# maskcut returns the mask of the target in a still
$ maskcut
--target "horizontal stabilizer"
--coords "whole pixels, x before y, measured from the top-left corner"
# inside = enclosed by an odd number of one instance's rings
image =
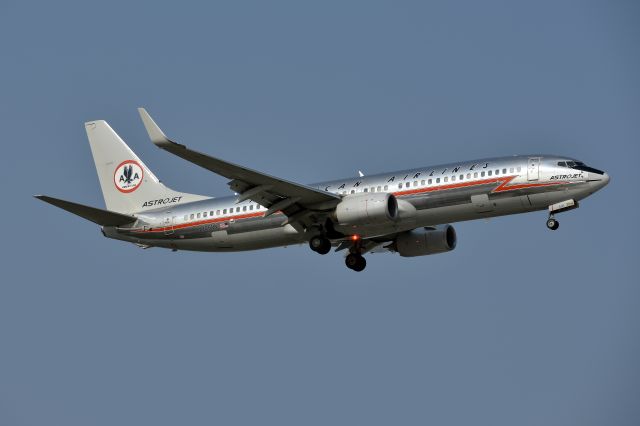
[[[37,195],[34,197],[95,223],[102,226],[120,226],[137,221],[136,217],[110,211],[88,206],[59,199],[43,195]]]

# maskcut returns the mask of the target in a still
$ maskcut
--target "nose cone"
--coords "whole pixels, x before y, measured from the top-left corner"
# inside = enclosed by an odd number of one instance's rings
[[[610,179],[609,175],[606,173],[602,173],[599,177],[599,179],[594,181],[595,191],[599,190],[606,186],[609,183]]]

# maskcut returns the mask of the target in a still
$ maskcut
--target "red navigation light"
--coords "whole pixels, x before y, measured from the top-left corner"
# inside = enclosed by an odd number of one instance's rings
[[[361,238],[360,237],[359,235],[352,235],[352,238],[351,236],[352,241],[357,241]]]

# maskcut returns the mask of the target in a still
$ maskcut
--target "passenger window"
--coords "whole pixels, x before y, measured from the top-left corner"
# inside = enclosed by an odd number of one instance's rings
[[[467,173],[467,174],[466,178],[469,179],[471,178],[471,173]]]
[[[201,217],[201,213],[197,213],[197,218],[200,218]]]
[[[512,166],[510,169],[510,173],[514,173],[514,169]]]
[[[418,186],[418,181],[414,181],[413,185],[414,187]]]
[[[517,168],[517,172],[521,172],[521,166],[518,166]]]
[[[207,212],[204,212],[203,215],[203,217],[207,217]]]
[[[474,172],[474,178],[477,178],[478,176],[478,172]]]
[[[563,162],[558,162],[557,165],[562,167],[566,167],[566,162],[562,161]]]
[[[507,169],[505,167],[504,169],[503,167],[502,172],[503,175],[507,173]]]
[[[227,214],[227,209],[223,209],[223,214],[227,215],[225,214]]]
[[[388,185],[385,185],[384,188],[385,191],[389,190],[388,189]]]
[[[236,212],[240,212],[240,207],[236,207]]]
[[[459,180],[463,180],[464,179],[464,175],[462,174],[460,175],[459,176]]]
[[[381,192],[382,188],[383,187],[379,186],[377,188],[377,192]]]
[[[402,183],[399,183],[398,186],[399,189],[402,189],[403,185]]]
[[[370,190],[370,192],[376,192],[376,191],[375,187],[371,187]]]
[[[428,179],[428,185],[432,185],[432,179]]]
[[[364,188],[364,192],[368,192],[368,188]]]
[[[353,194],[355,193],[355,190],[351,190],[350,193]]]
[[[216,215],[220,215],[220,210],[216,210]]]
[[[247,206],[245,206],[247,205],[243,206],[242,210],[246,212],[247,210]]]
[[[440,183],[440,178],[437,178],[436,181],[436,183]]]
[[[184,218],[185,221],[189,220],[188,219],[188,215],[185,215]]]
[[[488,172],[488,176],[491,176],[492,175],[492,171],[490,169]]]
[[[191,214],[190,217],[190,219],[194,219],[194,214]]]
[[[485,176],[485,172],[483,170],[481,173],[481,177],[484,177]]]
[[[422,180],[421,183],[422,186],[426,185],[425,184],[425,180]]]
[[[499,169],[497,170],[495,170],[495,174],[496,176],[499,175]]]
[[[452,182],[456,180],[456,176],[452,176],[451,179]]]
[[[252,205],[250,205],[249,210],[253,210],[254,208],[254,206]]]
[[[448,177],[445,177],[444,180],[444,182],[448,182]]]

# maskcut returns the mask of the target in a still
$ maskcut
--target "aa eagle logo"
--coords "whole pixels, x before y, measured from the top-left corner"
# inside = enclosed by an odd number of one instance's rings
[[[114,173],[114,182],[117,189],[124,193],[134,192],[140,185],[142,182],[143,170],[139,163],[133,160],[128,160],[121,163],[116,169]]]

